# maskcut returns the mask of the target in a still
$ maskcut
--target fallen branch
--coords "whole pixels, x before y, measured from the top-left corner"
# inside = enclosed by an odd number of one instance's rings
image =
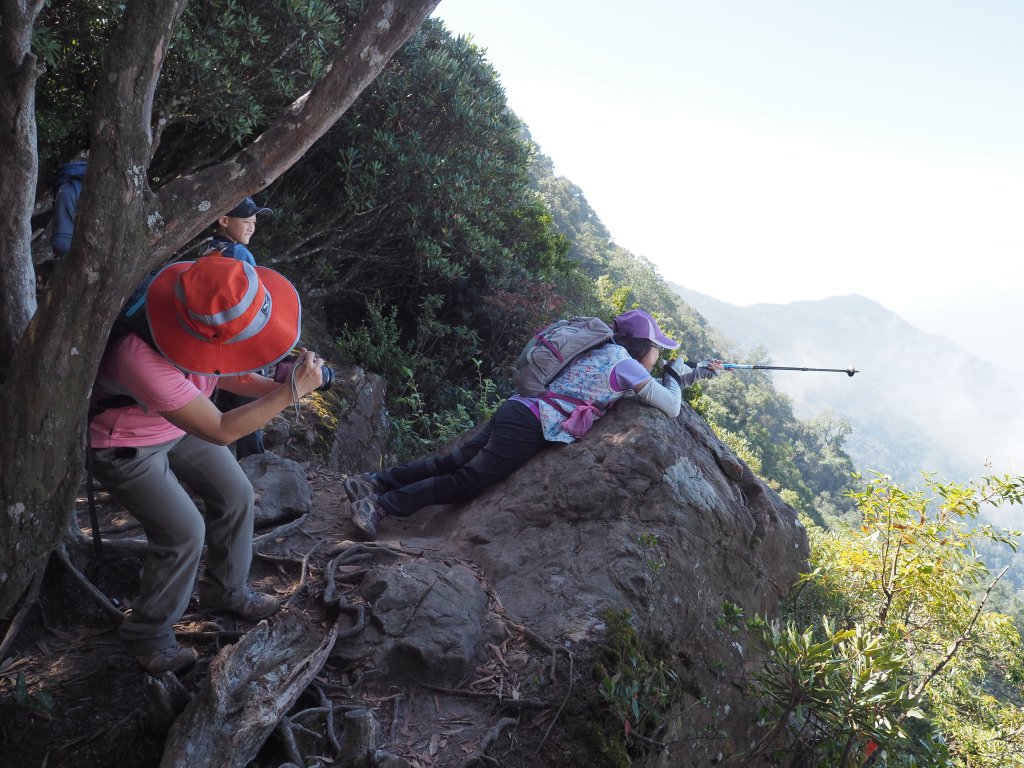
[[[530,628],[509,620],[507,622],[509,626],[522,634],[551,655],[551,666],[549,674],[550,682],[555,682],[556,678],[557,660],[557,652],[564,652],[571,661],[571,654],[569,650],[550,644],[540,635]]]
[[[443,687],[421,682],[420,685],[428,689],[461,698],[480,700],[495,701],[501,706],[513,709],[523,709],[538,710],[549,709],[553,707],[553,702],[537,699],[504,697],[494,693],[473,691],[464,689],[455,689]]]
[[[264,556],[257,549],[260,544],[280,538],[297,529],[302,530],[302,525],[308,515],[304,514],[299,517],[285,524],[274,528],[266,533],[253,537],[253,551],[255,556]]]

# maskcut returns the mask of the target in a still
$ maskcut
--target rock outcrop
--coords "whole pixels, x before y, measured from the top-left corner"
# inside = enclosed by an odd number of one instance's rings
[[[351,474],[374,470],[380,467],[387,439],[388,421],[385,409],[385,387],[383,378],[376,374],[368,374],[357,366],[346,366],[336,370],[335,386],[341,395],[345,406],[339,418],[339,424],[330,448],[329,465],[333,470]]]
[[[744,694],[760,660],[740,616],[770,615],[807,562],[807,535],[792,511],[714,436],[703,420],[686,405],[676,420],[638,403],[619,403],[578,443],[550,445],[518,471],[468,504],[428,508],[407,519],[384,519],[377,542],[360,542],[342,486],[343,476],[375,467],[384,453],[383,381],[354,368],[341,375],[332,408],[317,400],[297,416],[286,412],[265,435],[275,453],[241,461],[256,490],[259,527],[250,579],[261,591],[276,592],[287,609],[267,620],[265,639],[247,623],[198,611],[179,623],[182,641],[197,645],[202,659],[179,687],[206,703],[192,722],[220,721],[209,689],[239,681],[265,691],[249,721],[273,725],[278,736],[260,744],[265,728],[254,729],[250,747],[261,750],[259,764],[307,764],[321,756],[334,764],[386,768],[467,768],[498,763],[513,768],[693,767],[752,764],[741,756],[759,736],[756,702]],[[655,673],[650,665],[629,666],[637,653],[671,668],[670,703],[658,702],[654,726],[632,727],[629,760],[608,734],[624,726],[610,717],[602,679],[622,672],[613,702],[628,705]],[[227,661],[230,654],[272,638],[292,646],[283,622],[301,616],[316,652],[297,642],[295,667],[265,663],[248,678]],[[100,499],[106,553],[137,556],[145,546],[112,499]],[[165,732],[179,709],[169,688],[153,721]],[[275,691],[303,691],[293,710],[281,717]],[[613,657],[625,627],[634,627],[643,642]],[[211,751],[234,739],[229,729],[206,740]],[[291,668],[308,671],[311,682],[292,687]],[[126,578],[113,594],[130,601],[134,584]],[[329,468],[315,458],[328,446],[333,462]],[[188,746],[193,737],[180,726],[176,742]],[[91,552],[90,541],[79,531],[76,547]],[[77,511],[81,526],[90,519],[84,502]]]
[[[662,737],[670,747],[668,755],[649,759],[652,766],[712,765],[723,755],[742,751],[756,735],[756,703],[743,695],[745,676],[757,663],[744,628],[722,621],[725,605],[748,616],[771,614],[804,565],[809,551],[805,531],[793,512],[714,436],[702,419],[686,406],[676,421],[644,405],[624,402],[599,421],[582,442],[551,446],[508,479],[466,505],[431,508],[404,520],[385,519],[379,544],[392,542],[423,555],[415,559],[378,558],[364,577],[359,592],[368,605],[367,632],[334,648],[336,656],[352,661],[370,656],[377,675],[445,687],[468,678],[509,626],[524,627],[556,648],[573,653],[579,671],[590,672],[592,650],[607,640],[607,610],[628,610],[652,646],[670,659],[686,693],[676,704]]]

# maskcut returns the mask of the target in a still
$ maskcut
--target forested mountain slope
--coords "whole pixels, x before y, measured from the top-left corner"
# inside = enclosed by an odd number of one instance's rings
[[[1019,447],[1022,422],[1014,405],[1020,401],[1020,388],[1010,375],[981,360],[944,338],[923,333],[874,301],[855,295],[831,297],[823,300],[738,307],[676,285],[672,288],[732,340],[750,362],[842,368],[852,365],[861,371],[852,379],[836,374],[778,373],[773,376],[776,387],[793,399],[798,414],[806,419],[830,409],[849,421],[852,431],[845,445],[859,468],[884,471],[903,483],[918,483],[921,471],[933,471],[946,478],[960,480],[994,471],[1008,472],[1020,468],[1024,455]]]

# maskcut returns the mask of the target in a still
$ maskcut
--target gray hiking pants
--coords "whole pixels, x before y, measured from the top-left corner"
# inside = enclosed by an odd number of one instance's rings
[[[94,475],[113,498],[125,506],[143,527],[149,544],[142,574],[140,594],[119,630],[122,639],[134,654],[143,654],[174,644],[173,624],[181,618],[190,600],[205,538],[207,545],[206,568],[199,585],[199,598],[218,604],[230,604],[243,595],[252,558],[254,492],[251,484],[228,448],[188,435],[157,446],[94,449]],[[201,513],[183,485],[204,501],[205,515]]]

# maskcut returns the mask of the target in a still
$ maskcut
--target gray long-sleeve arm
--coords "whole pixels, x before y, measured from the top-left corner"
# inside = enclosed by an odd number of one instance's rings
[[[636,396],[643,402],[657,408],[670,417],[675,418],[679,413],[681,405],[681,390],[678,383],[668,376],[664,384],[660,384],[651,378],[636,391]]]

